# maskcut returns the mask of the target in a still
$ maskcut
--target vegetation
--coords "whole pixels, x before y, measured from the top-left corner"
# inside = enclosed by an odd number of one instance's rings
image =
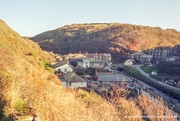
[[[137,70],[135,68],[131,67],[125,67],[124,70],[126,73],[130,74],[139,79],[152,86],[168,94],[173,96],[174,97],[178,99],[180,99],[180,92],[174,89],[167,86],[161,84],[157,82],[152,81],[147,78]]]
[[[157,65],[157,66],[160,73],[171,74],[175,75],[179,75],[180,73],[180,64],[173,63],[164,61],[160,63]]]
[[[152,121],[164,121],[162,120],[167,121],[165,120],[169,121],[167,120],[175,121],[177,120],[175,116],[171,113],[171,110],[167,107],[169,106],[163,106],[165,105],[163,99],[161,98],[156,98],[145,96],[145,93],[143,93],[142,96],[139,96],[137,102],[138,104],[142,109],[146,115],[147,116],[143,116],[151,120]]]
[[[180,75],[168,74],[159,73],[157,76],[154,76],[152,77],[161,81],[164,81],[168,79],[173,79],[180,78]]]
[[[123,97],[116,96],[113,94],[112,100],[117,101],[117,103],[110,103],[110,100],[106,100],[99,95],[93,92],[87,92],[81,89],[77,90],[63,88],[59,79],[53,74],[48,71],[48,66],[53,60],[50,55],[46,52],[41,50],[38,45],[30,40],[21,38],[21,36],[8,27],[1,19],[0,21],[0,58],[0,115],[2,120],[11,120],[12,115],[16,114],[18,112],[22,115],[26,115],[28,110],[28,106],[32,105],[31,106],[36,109],[42,121],[55,121],[70,120],[74,121],[85,120],[90,121],[94,120],[97,121],[99,120],[116,121],[132,120],[132,118],[127,118],[127,116],[134,116],[141,117],[142,114],[140,109],[133,100],[127,100]],[[141,121],[143,118],[136,118],[137,121]],[[169,114],[173,114],[170,111]],[[116,108],[116,104],[118,104]]]
[[[155,66],[141,66],[141,69],[147,73],[151,74],[152,71],[157,71],[157,67]]]
[[[54,51],[52,52],[63,54],[74,53],[78,53],[79,51],[84,52],[88,51],[90,53],[97,53],[95,52],[102,53],[107,52],[112,54],[113,56],[113,60],[120,61],[121,61],[128,57],[124,56],[124,54],[127,54],[136,51],[142,51],[155,48],[158,47],[168,47],[178,45],[180,44],[180,33],[175,30],[171,29],[162,30],[161,28],[157,27],[153,27],[133,25],[128,24],[110,23],[104,23],[102,24],[79,24],[67,25],[62,27],[55,30],[45,32],[31,38],[32,40],[36,42],[40,45],[42,49],[49,51]]]
[[[96,69],[94,68],[89,68],[85,69],[78,69],[73,71],[75,71],[77,75],[87,75],[87,74],[91,76],[95,76],[95,73]]]
[[[144,79],[146,79],[146,77],[140,72],[136,69],[135,68],[126,66],[125,68],[124,66],[125,71],[129,72],[129,74],[132,74]]]

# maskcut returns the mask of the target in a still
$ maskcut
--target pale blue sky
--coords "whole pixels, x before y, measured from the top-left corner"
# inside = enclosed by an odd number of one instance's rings
[[[164,29],[169,28],[178,29],[176,30],[180,31],[180,0],[0,0],[0,19],[4,20],[9,26],[23,36],[32,36],[49,30],[56,29],[65,25],[68,25],[76,23],[108,23],[112,22],[121,23],[127,23],[132,24],[150,26],[154,26],[152,27],[158,26]]]

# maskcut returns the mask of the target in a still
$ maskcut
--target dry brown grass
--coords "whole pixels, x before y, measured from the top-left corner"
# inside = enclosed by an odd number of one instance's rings
[[[161,98],[157,98],[145,96],[145,94],[142,94],[143,95],[138,97],[138,102],[139,106],[143,109],[141,110],[144,110],[145,114],[147,114],[147,117],[152,121],[177,121],[177,120],[176,117],[177,119],[176,115],[173,115],[173,111],[168,108],[169,107],[165,105],[163,99]]]
[[[126,100],[125,97],[121,97],[117,92],[116,95],[112,94],[110,98],[104,99],[100,96],[93,92],[88,93],[88,92],[81,90],[76,91],[71,89],[66,89],[62,87],[60,81],[56,76],[45,70],[41,61],[45,59],[51,60],[50,55],[40,49],[38,45],[29,40],[24,40],[16,33],[12,30],[7,27],[4,23],[0,21],[0,26],[4,26],[0,28],[0,94],[0,98],[5,102],[3,106],[4,115],[5,117],[13,114],[17,111],[23,114],[25,105],[30,103],[37,111],[42,121],[126,121],[143,120],[140,118],[133,118],[128,116],[134,116],[139,117],[142,115],[139,107],[137,107],[135,102],[131,100]],[[142,102],[141,107],[146,107],[150,114],[153,113],[152,108],[148,108],[144,103],[144,106]],[[156,112],[161,112],[157,108]]]

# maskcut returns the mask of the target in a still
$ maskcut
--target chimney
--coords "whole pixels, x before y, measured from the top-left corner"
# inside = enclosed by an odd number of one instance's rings
[[[97,69],[95,72],[95,80],[98,81],[97,78]]]

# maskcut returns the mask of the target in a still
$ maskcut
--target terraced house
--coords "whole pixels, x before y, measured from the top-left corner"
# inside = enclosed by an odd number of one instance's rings
[[[158,49],[153,49],[145,51],[145,53],[149,54],[147,55],[152,55],[153,57],[152,61],[153,61],[154,64],[157,64],[161,61],[178,61],[179,59],[179,57],[175,55],[177,55],[177,51],[176,53],[175,49],[171,48],[156,48]]]

